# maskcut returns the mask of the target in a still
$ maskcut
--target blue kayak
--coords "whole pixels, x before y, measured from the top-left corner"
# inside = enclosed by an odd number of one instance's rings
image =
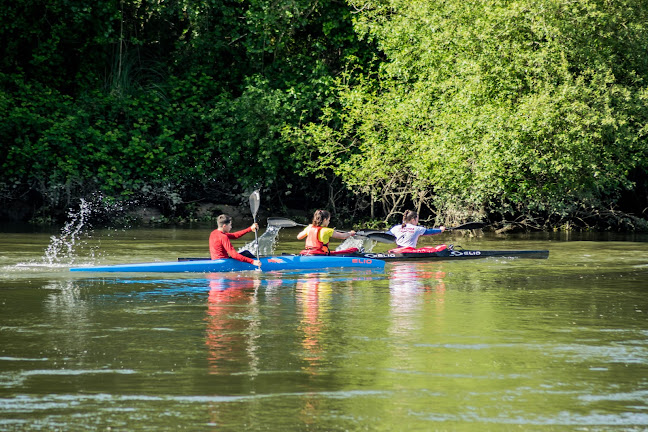
[[[81,272],[200,272],[204,273],[213,272],[232,272],[256,270],[256,266],[233,259],[218,259],[213,260],[180,261],[139,263],[102,266],[95,266],[70,268],[70,271]],[[385,262],[381,260],[363,257],[313,256],[284,255],[261,258],[262,265],[261,270],[265,272],[271,271],[294,270],[318,270],[330,268],[349,268],[384,269]]]

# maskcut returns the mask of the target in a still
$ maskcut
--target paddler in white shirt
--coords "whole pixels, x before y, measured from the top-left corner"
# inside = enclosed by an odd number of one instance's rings
[[[396,244],[400,247],[405,247],[416,248],[417,246],[418,238],[423,235],[432,235],[439,234],[445,231],[445,227],[441,226],[438,228],[428,228],[418,225],[419,218],[417,212],[407,209],[403,215],[403,220],[402,224],[393,226],[388,232],[392,234],[396,237]]]

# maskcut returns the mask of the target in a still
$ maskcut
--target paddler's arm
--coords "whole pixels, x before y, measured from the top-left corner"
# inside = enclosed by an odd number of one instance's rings
[[[310,225],[309,225],[303,229],[297,236],[297,239],[304,239],[308,234],[308,229],[312,226]]]
[[[247,228],[233,233],[227,233],[227,237],[231,239],[237,239],[246,234],[250,232],[253,232],[258,230],[258,225],[259,224],[255,223],[254,224]]]
[[[356,235],[356,231],[352,230],[348,232],[336,231],[334,231],[331,237],[333,238],[340,239],[346,239],[348,238]]]
[[[253,259],[240,254],[236,251],[229,241],[226,237],[223,241],[223,247],[230,258],[240,261],[255,265],[255,266],[260,266],[261,264],[259,260],[257,260],[253,260]],[[255,261],[259,263],[255,264]]]
[[[440,228],[427,228],[425,232],[421,235],[432,235],[439,234],[445,231],[445,227],[443,226],[438,227]]]

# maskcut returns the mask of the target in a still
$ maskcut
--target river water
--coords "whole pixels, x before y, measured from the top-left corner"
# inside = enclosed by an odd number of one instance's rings
[[[648,239],[645,235],[551,234],[470,237],[447,233],[420,241],[420,245],[448,242],[470,249],[549,249],[549,259],[491,259],[418,263],[388,263],[383,272],[351,271],[218,274],[112,274],[70,273],[69,266],[174,260],[182,256],[206,256],[210,228],[99,230],[88,233],[32,232],[4,229],[0,239],[0,431],[125,431],[130,430],[261,431],[432,431],[633,431],[648,430]],[[281,229],[275,252],[297,252],[304,243],[295,241],[296,230]],[[385,251],[388,245],[376,244],[373,251]]]

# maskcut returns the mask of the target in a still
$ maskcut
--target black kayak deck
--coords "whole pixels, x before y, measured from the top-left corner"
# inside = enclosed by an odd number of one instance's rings
[[[496,257],[511,258],[547,259],[549,256],[549,250],[465,250],[459,247],[454,247],[439,252],[423,253],[401,253],[379,252],[359,252],[344,254],[337,254],[334,256],[366,258],[388,261],[433,261],[463,259],[475,259]],[[178,258],[178,261],[207,260],[210,258]]]
[[[345,254],[342,256],[355,256],[373,259],[378,259],[386,261],[432,261],[462,259],[475,259],[496,257],[507,258],[547,259],[549,255],[549,250],[476,250],[448,249],[439,252],[423,253],[392,253],[388,252],[376,253],[365,253]]]

